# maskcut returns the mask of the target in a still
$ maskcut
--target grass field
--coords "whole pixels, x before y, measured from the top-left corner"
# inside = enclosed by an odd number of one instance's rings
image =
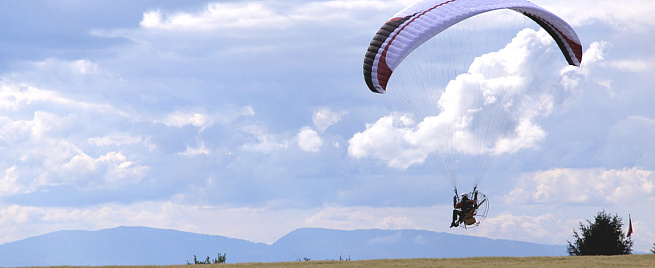
[[[567,257],[530,257],[526,258],[510,257],[491,257],[469,258],[433,259],[403,259],[381,260],[347,261],[319,261],[276,263],[257,263],[231,264],[220,267],[241,267],[245,268],[256,267],[356,267],[500,267],[612,267],[655,267],[655,254],[648,255],[601,256]]]
[[[294,268],[311,267],[321,268],[326,267],[469,267],[473,268],[480,267],[655,267],[655,254],[648,254],[646,255],[597,256],[555,257],[489,257],[467,258],[435,259],[401,259],[379,260],[345,261],[308,261],[296,262],[262,263],[220,264],[194,265],[194,267],[201,268],[201,267],[208,268],[215,267],[226,268],[230,267],[241,268],[266,267],[290,267]],[[189,265],[172,265],[170,266],[118,266],[122,268],[143,267],[186,268],[192,267]],[[106,267],[117,267],[115,266],[103,266]],[[103,268],[102,266],[92,268]]]

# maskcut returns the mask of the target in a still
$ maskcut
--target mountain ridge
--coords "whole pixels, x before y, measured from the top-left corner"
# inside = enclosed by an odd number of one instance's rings
[[[349,258],[353,260],[370,259],[415,258],[448,258],[490,256],[565,256],[567,247],[558,245],[546,245],[524,242],[459,235],[421,230],[406,229],[400,230],[362,229],[349,231],[319,228],[299,228],[282,237],[272,244],[257,243],[250,241],[222,236],[202,234],[166,229],[135,226],[121,226],[97,231],[67,230],[53,232],[0,245],[0,266],[113,265],[161,265],[182,264],[193,261],[194,254],[201,260],[208,256],[213,259],[219,253],[226,253],[227,263],[294,261],[308,259],[315,260]]]

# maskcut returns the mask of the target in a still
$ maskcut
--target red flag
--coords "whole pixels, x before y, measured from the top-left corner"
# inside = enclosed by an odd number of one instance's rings
[[[631,222],[631,218],[629,214],[629,228],[627,233],[627,237],[630,237],[633,232],[632,224]]]

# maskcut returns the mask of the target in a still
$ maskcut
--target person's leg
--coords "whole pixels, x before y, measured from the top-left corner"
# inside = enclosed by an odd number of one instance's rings
[[[456,223],[458,216],[459,215],[458,210],[453,210],[453,213],[451,225],[450,227],[455,227],[459,224]]]
[[[456,225],[457,225],[461,224],[464,220],[465,216],[466,218],[466,213],[464,211],[460,210],[458,212],[457,210],[458,219],[456,223]]]

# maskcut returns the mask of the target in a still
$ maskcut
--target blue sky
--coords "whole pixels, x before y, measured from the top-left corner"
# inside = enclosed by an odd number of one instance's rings
[[[536,122],[544,135],[518,151],[497,156],[480,188],[492,202],[487,220],[474,230],[449,229],[452,189],[438,166],[412,153],[407,143],[396,143],[392,152],[381,135],[370,135],[373,146],[363,146],[360,139],[391,112],[367,89],[362,76],[362,61],[369,42],[381,24],[412,1],[202,1],[8,1],[0,7],[0,181],[0,244],[62,229],[94,230],[124,225],[148,226],[227,236],[268,243],[299,227],[419,229],[550,244],[565,244],[580,221],[593,218],[600,209],[633,220],[635,251],[648,251],[655,240],[655,125],[654,92],[655,42],[655,5],[649,0],[610,1],[588,0],[576,1],[544,0],[532,1],[565,18],[576,30],[586,51],[581,68],[560,71],[567,94]],[[391,160],[400,155],[408,156],[400,166]],[[405,131],[396,127],[387,131]]]

